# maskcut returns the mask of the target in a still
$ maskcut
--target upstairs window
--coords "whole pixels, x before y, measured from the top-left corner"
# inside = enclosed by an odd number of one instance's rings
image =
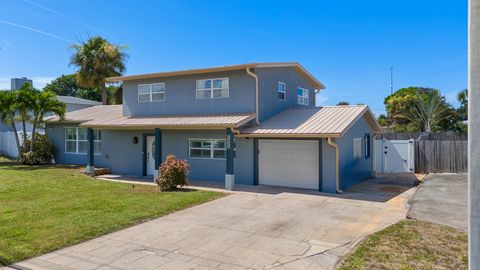
[[[229,97],[229,78],[218,78],[214,79],[196,80],[196,99],[204,99],[225,98]]]
[[[138,102],[153,102],[164,101],[165,99],[165,84],[163,83],[157,83],[155,84],[142,84],[138,85]]]
[[[278,82],[277,89],[278,95],[278,99],[284,101],[286,100],[286,84],[282,82]]]
[[[309,105],[309,91],[308,89],[304,89],[299,87],[298,89],[297,87],[297,100],[298,104],[303,105]]]
[[[87,133],[87,128],[82,128],[70,127],[65,129],[65,152],[68,153],[84,154],[87,153],[88,142]],[[101,148],[101,130],[94,130],[94,154],[100,154]]]

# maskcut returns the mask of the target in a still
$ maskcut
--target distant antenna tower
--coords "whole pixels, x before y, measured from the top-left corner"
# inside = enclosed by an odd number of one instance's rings
[[[391,67],[390,70],[391,75],[390,78],[390,86],[391,94],[393,94],[393,67]]]

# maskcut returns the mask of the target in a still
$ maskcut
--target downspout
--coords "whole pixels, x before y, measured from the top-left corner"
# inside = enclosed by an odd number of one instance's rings
[[[343,193],[343,190],[340,189],[339,184],[339,151],[338,144],[337,144],[331,140],[333,138],[329,137],[327,139],[327,143],[335,149],[335,169],[336,187],[336,192],[339,193]]]
[[[251,76],[255,79],[255,104],[256,120],[256,124],[259,125],[260,125],[259,118],[259,101],[258,84],[258,77],[255,73],[251,72],[249,67],[246,68],[246,73]]]

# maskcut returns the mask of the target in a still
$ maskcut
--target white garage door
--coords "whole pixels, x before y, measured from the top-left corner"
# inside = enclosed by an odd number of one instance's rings
[[[319,189],[319,156],[318,151],[319,149],[317,140],[259,140],[259,184],[266,185],[292,187],[310,189]]]

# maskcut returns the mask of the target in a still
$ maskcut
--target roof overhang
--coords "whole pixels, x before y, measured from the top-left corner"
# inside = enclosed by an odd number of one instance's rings
[[[121,76],[105,78],[107,82],[120,82],[145,79],[160,78],[175,76],[199,74],[209,73],[230,71],[237,70],[242,70],[248,68],[256,68],[279,67],[292,67],[296,69],[308,80],[309,80],[316,89],[323,89],[326,87],[319,81],[298,62],[273,62],[269,63],[254,63],[244,64],[225,66],[205,68],[184,70],[166,72],[152,73],[133,75]]]
[[[236,129],[255,119],[256,115],[252,112],[244,113],[220,114],[180,115],[142,116],[128,116],[122,115],[121,105],[100,105],[66,113],[64,120],[56,116],[52,116],[44,118],[45,123],[49,125],[77,125],[81,127],[100,129],[152,129],[156,128],[167,129],[220,129],[231,128]]]
[[[158,128],[162,129],[179,130],[219,130],[229,128],[236,129],[255,119],[255,114],[241,114],[237,115],[210,115],[188,116],[176,116],[154,117],[123,117],[123,119],[103,119],[87,121],[79,124],[80,127],[85,127],[97,129],[149,129]]]
[[[290,109],[279,114],[264,122],[260,126],[243,129],[237,136],[240,137],[265,138],[338,138],[343,137],[358,120],[364,117],[367,123],[372,129],[373,133],[381,132],[382,130],[368,106],[327,106],[319,108]]]

